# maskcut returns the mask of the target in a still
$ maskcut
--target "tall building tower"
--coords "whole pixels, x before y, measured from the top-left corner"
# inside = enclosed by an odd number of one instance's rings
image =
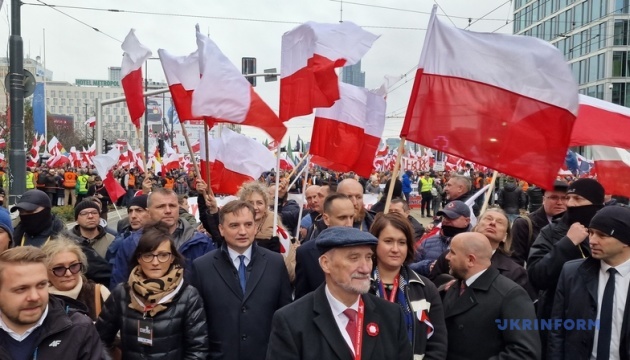
[[[121,67],[117,66],[119,67],[108,67],[108,80],[113,81],[121,81]]]
[[[360,87],[365,87],[365,72],[361,72],[361,60],[359,62],[353,65],[344,66],[341,71],[341,81],[346,83]]]
[[[630,41],[630,3],[626,0],[515,0],[513,30],[514,34],[538,37],[551,43],[561,51],[569,63],[574,76],[579,85],[579,93],[630,107],[630,52],[628,48]]]

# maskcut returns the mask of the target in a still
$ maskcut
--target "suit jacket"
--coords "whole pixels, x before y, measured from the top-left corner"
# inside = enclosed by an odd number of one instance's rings
[[[500,321],[514,319],[528,319],[533,322],[536,318],[533,303],[523,288],[511,280],[501,275],[497,269],[489,268],[470,285],[460,297],[459,286],[451,286],[444,296],[445,317],[448,333],[448,352],[447,359],[473,360],[478,359],[541,359],[541,346],[538,332],[534,330],[525,330],[510,328],[499,330]]]
[[[325,282],[325,277],[319,263],[320,252],[316,246],[316,241],[313,239],[298,247],[296,253],[296,262],[295,295],[296,300],[313,291]]]
[[[321,285],[317,290],[308,294],[299,300],[277,311],[273,318],[273,322],[267,355],[267,360],[350,360],[354,359],[353,353],[343,338],[339,328],[336,323],[325,292],[325,285]],[[412,360],[412,352],[410,343],[405,326],[402,310],[399,305],[391,303],[370,294],[362,295],[365,307],[364,327],[373,323],[378,326],[378,334],[370,336],[365,328],[363,333],[362,360]]]
[[[591,258],[568,261],[564,266],[560,276],[554,300],[551,319],[597,320],[599,273],[601,265],[600,260]],[[594,329],[587,326],[587,330],[580,330],[566,331],[561,327],[552,329],[549,333],[549,346],[548,359],[569,359],[573,360],[590,359],[594,341]],[[624,316],[622,320],[621,335],[619,353],[619,358],[623,360],[630,360],[630,331],[628,327],[630,323],[630,301],[626,301]]]
[[[263,248],[253,243],[252,248],[252,257],[247,267],[246,290],[244,296],[240,286],[237,269],[230,258],[225,244],[220,248],[198,258],[193,262],[194,272],[193,284],[199,291],[203,299],[206,312],[210,350],[210,359],[251,360],[261,360],[265,358],[273,314],[278,309],[291,302],[291,288],[287,271],[282,255]]]

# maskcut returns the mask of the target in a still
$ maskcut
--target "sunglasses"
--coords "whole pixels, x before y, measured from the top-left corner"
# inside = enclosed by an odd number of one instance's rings
[[[80,272],[83,268],[83,264],[81,263],[76,263],[74,264],[73,264],[68,267],[60,266],[52,268],[51,270],[54,275],[58,277],[62,277],[66,275],[66,271],[70,270],[71,274],[76,274]]]

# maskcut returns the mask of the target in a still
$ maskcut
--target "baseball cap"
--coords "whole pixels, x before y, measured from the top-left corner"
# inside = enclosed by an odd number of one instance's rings
[[[470,217],[470,209],[463,201],[455,200],[450,202],[441,210],[437,212],[436,216],[445,216],[450,219],[454,219],[458,218],[462,216],[466,217]]]
[[[21,209],[25,211],[33,211],[41,206],[45,208],[51,208],[52,206],[50,199],[46,193],[40,190],[33,189],[27,191],[21,196],[16,205],[11,208],[11,212],[15,212],[16,210]]]

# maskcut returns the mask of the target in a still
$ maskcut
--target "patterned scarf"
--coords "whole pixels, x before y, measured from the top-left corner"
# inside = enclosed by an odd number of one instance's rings
[[[129,308],[136,310],[142,313],[148,313],[151,317],[168,308],[162,304],[170,303],[172,296],[166,301],[160,301],[165,297],[175,291],[183,280],[183,268],[179,266],[172,266],[170,270],[163,277],[156,279],[147,279],[138,264],[132,271],[128,280],[128,284],[132,290]]]
[[[409,303],[407,300],[407,270],[402,266],[399,275],[399,281],[396,301],[402,308],[405,316],[406,327],[408,331],[409,340],[413,341],[413,313]],[[373,274],[376,285],[376,296],[386,299],[387,295],[384,289],[384,284],[383,284],[378,270],[378,266],[375,266]]]

